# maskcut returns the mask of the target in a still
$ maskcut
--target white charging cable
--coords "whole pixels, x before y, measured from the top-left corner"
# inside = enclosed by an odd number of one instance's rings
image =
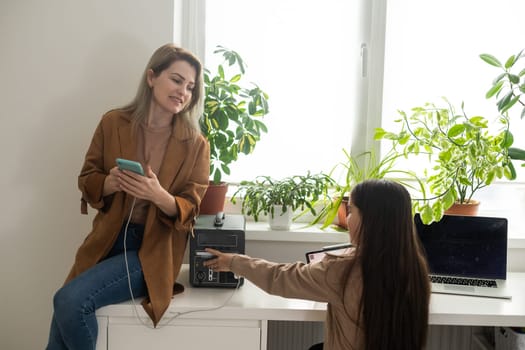
[[[131,280],[128,261],[127,254],[127,249],[126,245],[127,239],[127,232],[128,228],[136,201],[136,198],[134,197],[130,212],[128,219],[126,223],[124,234],[124,256],[128,281],[128,285],[132,303],[135,315],[142,325],[149,328],[154,329],[152,322],[147,324],[140,316],[138,310],[137,304],[134,297],[132,289]],[[168,312],[174,315],[167,320],[167,321],[163,323],[159,322],[156,328],[159,329],[170,324],[173,320],[181,316],[186,315],[192,313],[208,311],[214,311],[222,308],[231,300],[233,296],[240,286],[241,279],[239,276],[236,287],[226,300],[219,306],[210,308],[204,309],[189,310],[184,312]]]
[[[139,315],[136,301],[135,300],[132,289],[131,280],[127,255],[127,234],[128,228],[136,201],[136,197],[134,197],[130,212],[128,219],[126,223],[124,234],[124,254],[125,264],[128,280],[128,286],[135,315],[138,320],[145,326],[149,328],[153,328],[152,325],[145,323]]]
[[[189,310],[184,312],[168,312],[173,315],[166,323],[161,326],[163,326],[167,325],[175,319],[181,316],[186,315],[192,313],[208,311],[213,311],[218,310],[224,307],[232,298],[235,293],[239,288],[240,286],[241,278],[239,277],[235,288],[226,300],[220,305],[215,307],[204,309]]]

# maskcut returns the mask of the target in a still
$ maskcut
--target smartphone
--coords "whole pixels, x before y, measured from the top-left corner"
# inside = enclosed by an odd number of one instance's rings
[[[120,170],[128,170],[144,176],[144,172],[142,166],[139,162],[129,160],[120,158],[116,158],[116,162]]]

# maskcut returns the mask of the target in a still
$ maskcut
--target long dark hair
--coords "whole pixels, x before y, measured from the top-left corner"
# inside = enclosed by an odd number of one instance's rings
[[[356,253],[362,268],[363,287],[360,307],[365,337],[365,350],[379,350],[383,349],[394,350],[421,349],[425,346],[427,337],[430,289],[427,263],[414,226],[410,194],[401,184],[385,180],[369,180],[356,185],[351,193],[351,201],[361,214],[361,223],[357,237]]]

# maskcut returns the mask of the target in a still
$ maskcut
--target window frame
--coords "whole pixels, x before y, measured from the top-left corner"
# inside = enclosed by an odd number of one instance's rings
[[[361,77],[356,81],[357,101],[361,102],[353,110],[358,117],[352,120],[352,137],[351,142],[348,146],[352,155],[356,156],[366,151],[371,151],[379,155],[380,149],[380,143],[374,140],[374,129],[381,126],[381,119],[385,42],[386,14],[387,0],[361,0],[361,21],[359,30],[361,45]],[[181,23],[180,40],[182,46],[187,48],[196,54],[205,66],[206,20],[206,0],[175,0],[175,10],[179,10],[181,16],[177,16]]]
[[[382,144],[374,139],[375,128],[382,127],[384,75],[385,62],[387,15],[387,0],[362,0],[361,16],[363,20],[360,25],[362,72],[361,78],[356,83],[357,100],[361,102],[355,107],[354,114],[358,116],[352,121],[352,138],[349,147],[351,155],[356,156],[369,150],[377,154],[381,154]],[[187,48],[196,54],[205,65],[206,21],[206,0],[175,0],[176,23],[180,23],[179,41],[182,46]],[[516,181],[523,184],[525,181]],[[366,161],[363,156],[361,161]]]

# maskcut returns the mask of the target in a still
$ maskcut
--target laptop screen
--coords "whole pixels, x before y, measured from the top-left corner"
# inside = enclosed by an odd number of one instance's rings
[[[446,215],[438,222],[434,222],[429,225],[423,225],[418,213],[415,217],[416,229],[426,253],[431,274],[492,279],[506,279],[507,249],[507,219],[503,218],[472,216],[452,216]]]

